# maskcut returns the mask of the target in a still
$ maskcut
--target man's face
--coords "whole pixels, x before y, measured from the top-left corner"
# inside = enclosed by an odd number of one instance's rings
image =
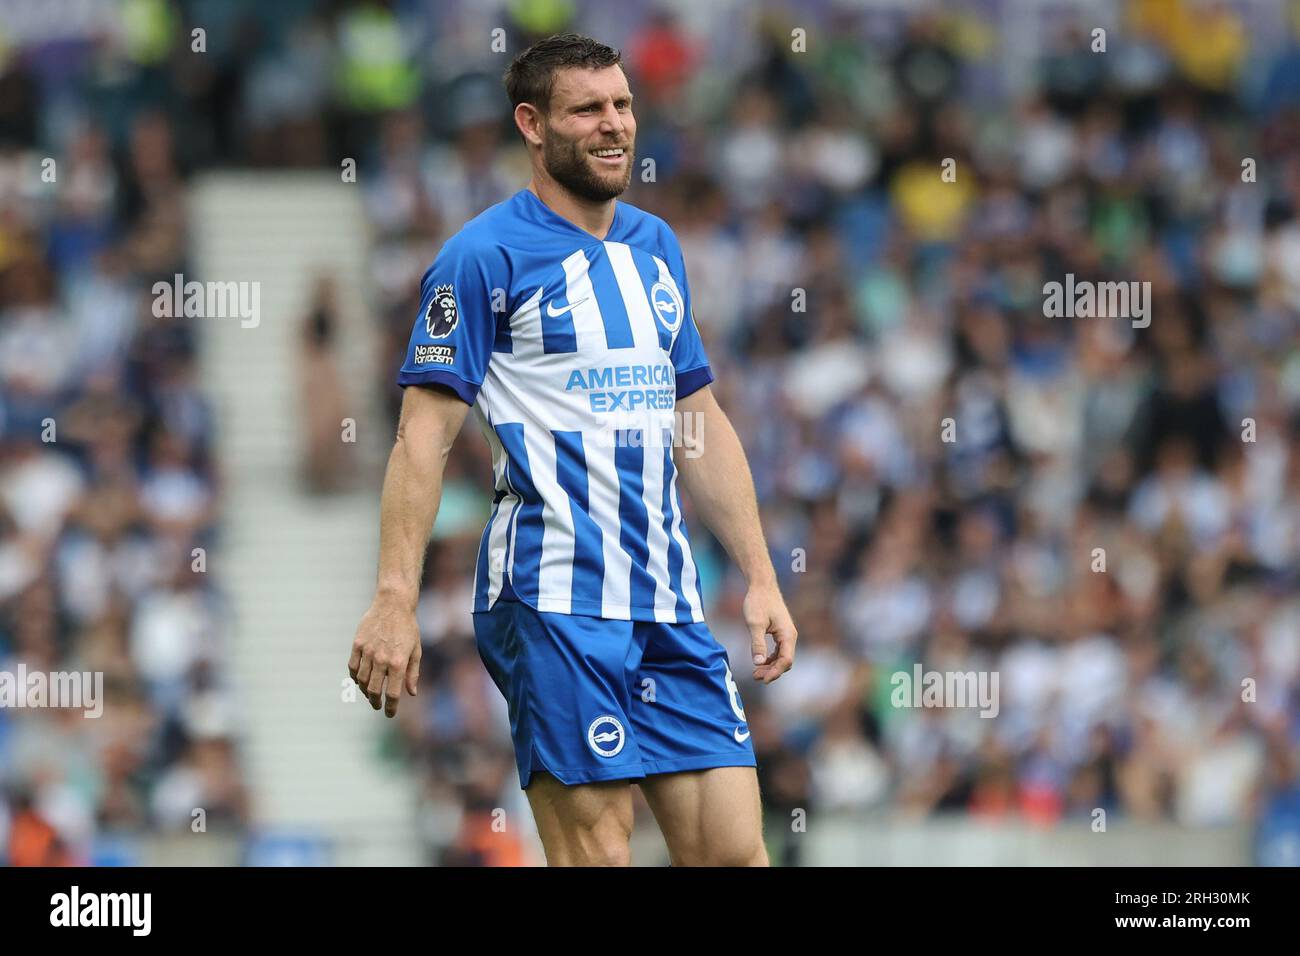
[[[631,178],[636,124],[631,110],[632,97],[621,67],[611,66],[602,69],[568,68],[557,73],[549,111],[543,125],[543,162],[548,173],[560,184],[578,197],[600,203],[615,198],[626,190]]]

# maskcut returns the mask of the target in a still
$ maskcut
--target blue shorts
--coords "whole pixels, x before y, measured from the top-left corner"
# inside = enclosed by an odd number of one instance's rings
[[[756,766],[741,699],[724,650],[704,623],[678,624],[616,620],[538,611],[520,601],[500,600],[491,610],[473,614],[478,653],[507,701],[521,787],[526,788],[534,771],[546,771],[567,785],[727,766]]]

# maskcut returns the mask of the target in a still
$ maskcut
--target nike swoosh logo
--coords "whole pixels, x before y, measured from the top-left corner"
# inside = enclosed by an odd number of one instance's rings
[[[551,302],[547,304],[547,313],[549,317],[553,318],[561,316],[572,310],[572,309],[586,301],[590,297],[585,297],[575,302],[574,302],[558,310],[555,309],[555,303]]]
[[[738,725],[733,732],[733,736],[737,743],[741,743],[749,738],[751,732],[747,730],[742,734]]]

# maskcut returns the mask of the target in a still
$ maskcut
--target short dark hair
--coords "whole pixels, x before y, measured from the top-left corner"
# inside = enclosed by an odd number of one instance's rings
[[[598,69],[621,64],[621,52],[590,37],[574,33],[556,35],[540,40],[516,56],[504,75],[503,80],[513,108],[522,103],[529,103],[544,112],[548,110],[554,87],[556,70],[572,67]]]

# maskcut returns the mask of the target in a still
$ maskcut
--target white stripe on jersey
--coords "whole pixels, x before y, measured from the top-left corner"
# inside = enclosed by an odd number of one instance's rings
[[[579,249],[564,260],[562,264],[566,277],[566,300],[570,306],[577,349],[579,353],[589,354],[602,352],[608,348],[605,327],[589,275],[589,263],[583,250]]]
[[[631,556],[623,547],[614,530],[623,528],[619,511],[620,487],[618,481],[597,480],[596,476],[618,475],[615,464],[615,444],[607,438],[596,437],[594,441],[583,441],[588,474],[590,478],[588,493],[590,514],[602,532],[602,550],[604,565],[602,592],[602,617],[630,619]]]
[[[503,588],[506,533],[520,499],[509,491],[499,502],[496,513],[491,520],[491,528],[488,538],[488,598],[489,606],[495,603]],[[506,456],[499,440],[485,415],[480,420],[483,432],[491,448],[496,479],[495,486],[498,490],[508,489],[505,473]]]
[[[624,243],[606,241],[604,245],[630,322],[634,343],[637,348],[657,349],[659,345],[657,322],[653,314],[643,281],[636,267],[630,247]]]
[[[646,435],[642,450],[644,454],[642,477],[644,485],[644,502],[649,520],[647,537],[648,553],[647,571],[655,581],[654,613],[656,621],[671,623],[676,621],[676,594],[672,591],[668,565],[669,538],[664,526],[663,500],[664,468],[662,437]]]
[[[677,474],[675,470],[670,485],[671,502],[674,512],[672,527],[672,535],[682,550],[683,562],[680,584],[681,592],[689,604],[694,620],[702,620],[702,604],[696,585],[696,569],[689,543],[681,530],[682,516],[681,504],[677,492]]]
[[[570,614],[575,543],[575,532],[572,512],[567,508],[557,509],[552,507],[553,502],[568,503],[569,498],[557,481],[557,455],[554,437],[549,431],[544,432],[525,420],[522,429],[533,484],[543,501],[542,551],[539,564],[538,611]]]

